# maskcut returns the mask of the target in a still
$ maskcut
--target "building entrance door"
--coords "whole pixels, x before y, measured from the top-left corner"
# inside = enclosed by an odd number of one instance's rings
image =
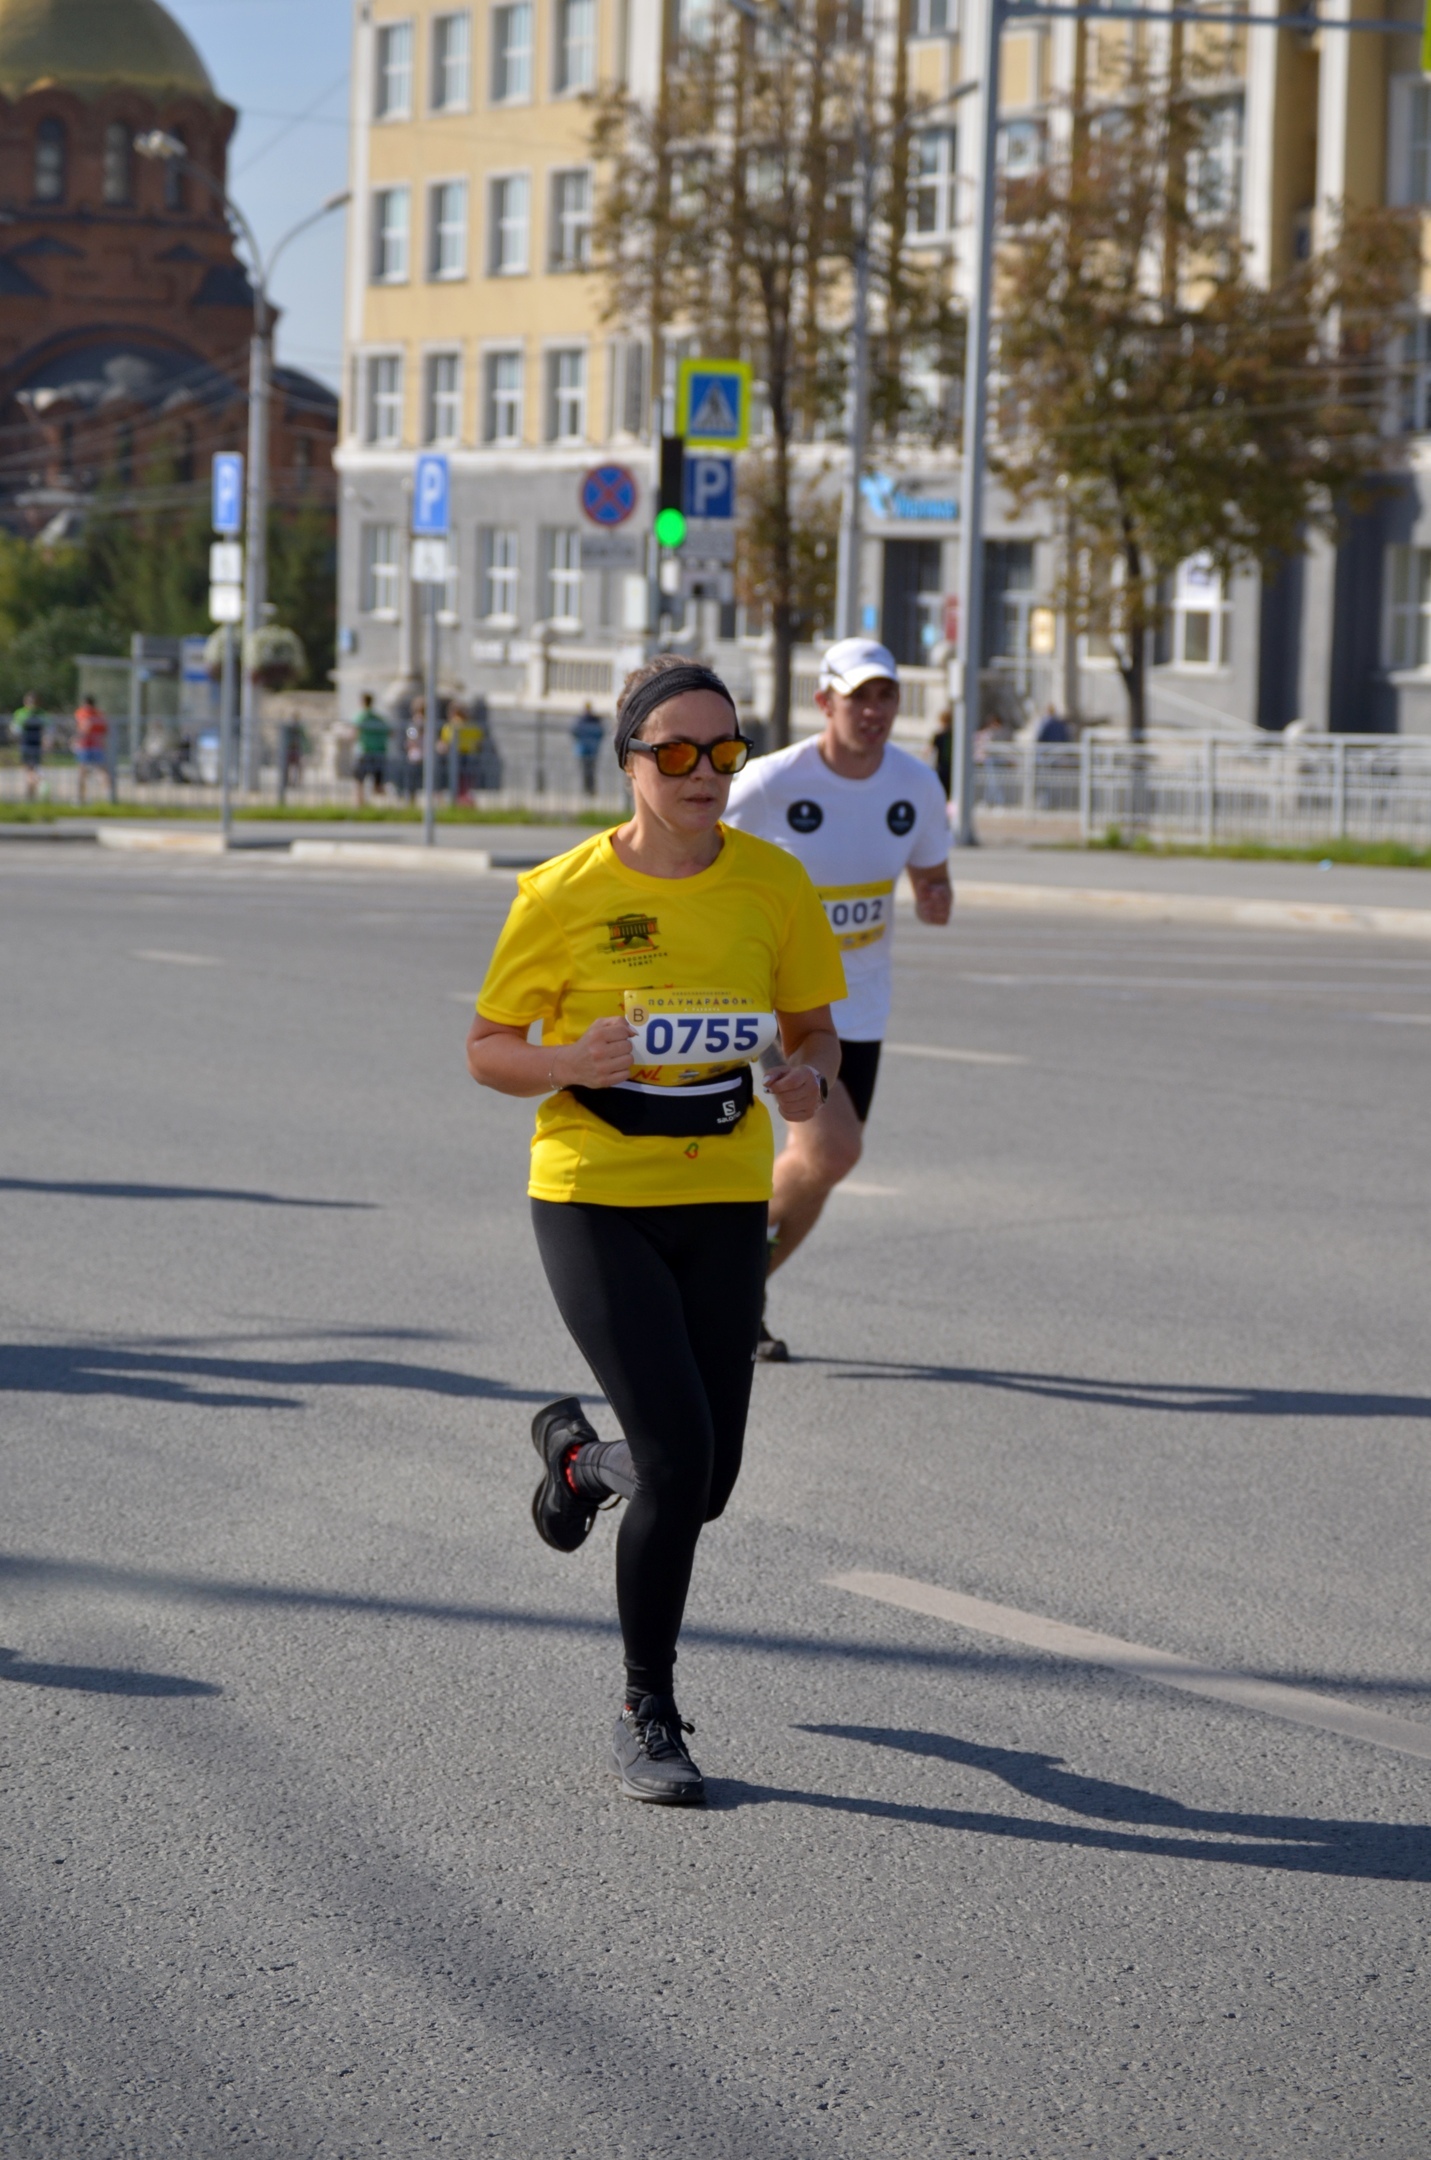
[[[900,664],[911,665],[926,663],[930,649],[942,635],[942,546],[938,540],[889,539],[884,542],[882,623],[883,640]]]

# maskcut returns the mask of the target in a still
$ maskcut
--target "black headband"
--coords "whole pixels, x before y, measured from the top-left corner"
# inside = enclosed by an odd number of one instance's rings
[[[714,671],[696,662],[684,662],[651,676],[634,687],[621,702],[616,719],[614,749],[618,764],[624,768],[632,736],[650,714],[675,697],[694,690],[712,691],[726,701],[735,716],[736,708],[728,688]]]

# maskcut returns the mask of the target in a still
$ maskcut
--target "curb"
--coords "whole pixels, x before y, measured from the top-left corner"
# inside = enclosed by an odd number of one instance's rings
[[[117,826],[97,828],[95,836],[101,846],[121,852],[153,852],[218,855],[223,852],[221,835],[208,832],[168,831],[155,828],[131,828]]]
[[[1100,888],[969,882],[955,878],[957,907],[1018,912],[1084,912],[1120,915],[1129,920],[1196,923],[1257,929],[1280,929],[1363,934],[1431,940],[1431,908],[1414,909],[1367,905],[1266,900],[1186,894],[1160,894]]]
[[[295,840],[289,848],[290,861],[331,867],[376,868],[417,873],[452,873],[460,875],[487,875],[492,869],[491,851],[481,849],[436,849],[404,844],[331,840]]]

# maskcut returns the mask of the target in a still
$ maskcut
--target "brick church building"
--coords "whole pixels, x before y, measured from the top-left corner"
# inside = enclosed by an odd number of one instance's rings
[[[194,164],[225,186],[227,149],[238,115],[220,99],[191,41],[156,0],[0,0],[0,523],[22,533],[63,532],[96,489],[155,508],[204,495],[212,452],[245,447],[252,292],[216,195],[194,175],[138,156],[134,139],[155,127],[181,138]],[[325,386],[292,368],[275,369],[271,413],[271,472],[276,504],[333,503],[337,401]]]

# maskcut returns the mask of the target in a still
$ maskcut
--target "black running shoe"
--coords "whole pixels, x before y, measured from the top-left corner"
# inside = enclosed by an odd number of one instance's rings
[[[625,1708],[615,1724],[612,1746],[612,1768],[620,1778],[622,1794],[645,1802],[668,1805],[699,1805],[706,1799],[703,1777],[689,1755],[683,1735],[695,1729],[682,1720],[672,1697],[645,1696],[636,1708]]]
[[[789,1351],[785,1340],[772,1336],[762,1316],[754,1355],[757,1362],[789,1362]]]
[[[545,1463],[545,1474],[532,1499],[532,1517],[539,1535],[550,1547],[563,1552],[575,1551],[586,1539],[600,1504],[574,1492],[564,1473],[564,1462],[572,1448],[599,1438],[582,1413],[578,1399],[568,1396],[540,1408],[531,1423],[534,1448]]]

